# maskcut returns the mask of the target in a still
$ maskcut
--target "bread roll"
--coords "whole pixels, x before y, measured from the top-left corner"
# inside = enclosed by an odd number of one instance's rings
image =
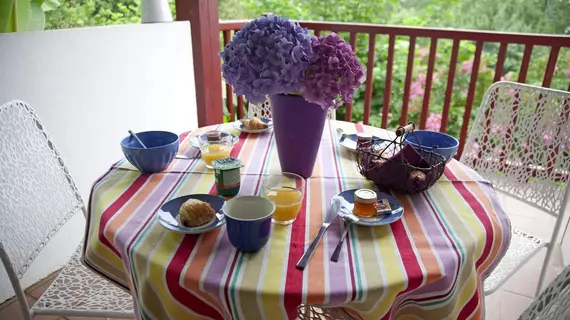
[[[206,224],[214,219],[216,213],[212,206],[208,203],[195,199],[189,199],[182,204],[179,210],[180,219],[182,224],[188,227],[197,227]]]
[[[257,117],[253,117],[255,118],[247,119],[243,119],[242,122],[245,128],[249,130],[253,130],[264,129],[268,128],[268,125]]]

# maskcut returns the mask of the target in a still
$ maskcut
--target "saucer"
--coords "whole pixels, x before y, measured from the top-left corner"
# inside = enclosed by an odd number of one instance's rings
[[[387,199],[392,209],[391,213],[378,215],[371,217],[366,217],[358,216],[359,221],[353,223],[356,224],[366,226],[372,226],[372,227],[385,225],[390,224],[398,220],[403,216],[404,210],[401,202],[392,196],[385,193],[380,192],[376,192],[378,200],[383,199]],[[346,208],[352,211],[354,205],[354,192],[358,189],[353,189],[351,190],[347,190],[340,193],[337,195],[344,198],[348,203]]]
[[[233,125],[235,128],[243,132],[250,133],[259,133],[266,132],[272,130],[273,126],[273,124],[272,119],[268,118],[260,118],[261,121],[265,123],[268,127],[264,129],[247,129],[243,124],[241,120],[235,121]],[[246,119],[241,119],[244,120]]]
[[[226,222],[224,214],[220,212],[225,200],[220,197],[207,194],[195,194],[179,197],[171,200],[163,204],[157,212],[156,217],[157,221],[164,227],[169,230],[186,234],[199,234],[211,231],[225,224]],[[179,210],[182,204],[189,199],[195,199],[209,203],[213,207],[216,212],[216,216],[207,224],[196,227],[186,227],[175,218],[179,215]]]

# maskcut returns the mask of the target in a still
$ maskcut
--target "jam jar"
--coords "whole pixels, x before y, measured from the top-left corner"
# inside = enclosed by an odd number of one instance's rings
[[[361,133],[357,133],[357,149],[361,154],[360,159],[362,167],[366,170],[370,167],[370,163],[373,158],[372,154],[371,156],[373,138],[371,134],[363,132],[359,132]]]
[[[375,215],[377,210],[376,206],[377,200],[377,195],[375,191],[368,189],[360,189],[355,191],[354,196],[354,206],[353,213],[359,216],[368,217]]]

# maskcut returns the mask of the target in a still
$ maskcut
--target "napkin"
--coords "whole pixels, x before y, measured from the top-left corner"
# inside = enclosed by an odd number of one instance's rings
[[[332,198],[331,205],[331,210],[334,210],[339,216],[344,217],[348,215],[352,215],[352,211],[353,205],[344,198],[344,197],[337,195]]]

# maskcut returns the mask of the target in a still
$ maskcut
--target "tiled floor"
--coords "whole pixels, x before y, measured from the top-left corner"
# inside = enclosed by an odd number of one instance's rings
[[[34,304],[41,295],[45,292],[57,275],[57,272],[54,273],[25,290],[27,301],[30,307]],[[21,313],[19,305],[15,297],[0,305],[0,320],[22,320],[24,319]],[[120,319],[108,318],[94,318],[72,317],[48,316],[42,315],[40,316],[34,316],[32,320],[118,320]]]
[[[538,284],[538,280],[547,249],[543,249],[509,279],[498,291],[491,295],[486,297],[486,320],[509,320],[518,319],[519,315],[524,311],[533,300],[536,289]],[[503,194],[499,194],[499,199],[503,208],[509,216],[513,227],[532,234],[546,240],[550,240],[555,222],[555,217],[549,215]],[[554,256],[548,269],[547,276],[545,282],[550,283],[554,278],[563,268],[562,255],[559,247],[555,247]]]
[[[544,248],[524,266],[495,293],[485,298],[486,320],[514,320],[523,312],[532,301],[537,285],[540,272],[546,251]],[[529,232],[544,239],[550,239],[556,218],[499,193],[499,198],[504,209],[510,217],[513,227]],[[19,320],[23,319],[21,315],[17,301],[12,299],[0,305],[0,320]],[[48,287],[56,274],[54,273],[47,278],[35,284],[26,290],[27,299],[29,304],[33,304]],[[547,274],[546,284],[550,282],[562,269],[562,259],[560,249],[556,248],[555,254]],[[89,318],[46,316],[36,316],[33,320],[106,320],[103,318]]]

